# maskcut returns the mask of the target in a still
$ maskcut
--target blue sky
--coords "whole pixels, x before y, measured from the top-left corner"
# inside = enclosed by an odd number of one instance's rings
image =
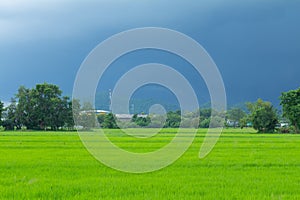
[[[47,82],[59,85],[66,95],[71,95],[74,80],[81,63],[92,49],[99,43],[114,34],[128,29],[149,26],[165,27],[179,31],[195,39],[206,49],[216,63],[223,77],[229,103],[233,104],[246,101],[253,101],[260,97],[278,104],[278,98],[281,92],[300,87],[300,28],[299,24],[300,16],[300,1],[269,1],[265,0],[241,1],[225,1],[217,0],[205,1],[197,0],[185,1],[149,0],[131,1],[127,0],[77,1],[66,0],[58,1],[46,0],[42,2],[34,0],[20,1],[1,0],[0,5],[0,100],[7,101],[15,94],[20,84],[31,88],[37,83]]]

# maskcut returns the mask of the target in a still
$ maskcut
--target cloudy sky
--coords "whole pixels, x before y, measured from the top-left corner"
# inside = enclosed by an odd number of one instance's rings
[[[66,95],[71,95],[75,76],[81,64],[90,51],[99,43],[112,35],[132,28],[145,27],[164,27],[179,31],[191,37],[197,41],[206,49],[217,65],[223,77],[227,93],[228,102],[232,104],[247,101],[253,101],[260,97],[278,104],[278,98],[282,91],[298,88],[300,84],[300,28],[299,24],[300,16],[300,1],[254,0],[250,1],[214,0],[207,1],[195,0],[188,1],[146,0],[104,0],[96,1],[46,0],[42,1],[34,0],[0,0],[0,100],[7,101],[15,94],[20,84],[31,88],[37,83],[49,82],[59,85]]]

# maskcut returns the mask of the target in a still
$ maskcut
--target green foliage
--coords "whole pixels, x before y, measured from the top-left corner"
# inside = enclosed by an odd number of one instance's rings
[[[141,127],[145,127],[149,125],[151,122],[151,120],[149,116],[145,117],[138,117],[138,115],[136,114],[134,114],[131,121],[135,123],[136,124]]]
[[[252,123],[254,129],[258,130],[259,133],[273,133],[278,122],[278,119],[276,111],[270,102],[266,102],[258,98],[257,102],[253,103],[247,103],[248,110],[250,111],[249,119]]]
[[[4,109],[4,105],[0,100],[0,126],[2,123],[2,113]]]
[[[199,127],[202,128],[208,128],[210,124],[210,116],[209,118],[205,118],[200,121]]]
[[[0,132],[1,132],[5,131],[5,127],[1,126],[0,127]]]
[[[166,122],[164,127],[167,128],[178,128],[181,124],[181,127],[188,128],[208,128],[210,125],[212,129],[213,128],[220,127],[224,126],[224,122],[223,120],[224,116],[223,113],[219,113],[209,108],[203,108],[205,109],[200,109],[194,112],[190,112],[184,113],[182,116],[180,110],[176,111],[170,111],[167,113],[167,117]],[[213,116],[213,120],[211,120],[212,118]]]
[[[73,98],[72,104],[74,119],[76,123],[76,125],[82,126],[83,128],[83,130],[91,130],[91,129],[96,127],[96,121],[97,117],[94,111],[94,109],[91,103],[89,102],[84,102],[82,108],[80,102],[80,101],[75,99],[75,101]]]
[[[232,121],[233,121],[233,127],[236,127],[241,124],[241,120],[245,117],[246,117],[246,113],[240,108],[233,108],[229,110],[228,110],[226,114],[226,118]]]
[[[110,113],[109,113],[107,114],[106,114],[104,119],[103,122],[102,124],[101,122],[101,127],[104,128],[113,129],[117,129],[119,128],[116,122],[116,118],[114,114]]]
[[[29,129],[47,130],[45,129],[57,130],[61,127],[66,127],[70,128],[74,126],[73,118],[72,113],[72,103],[68,97],[61,97],[62,92],[58,86],[46,83],[41,84],[37,84],[35,88],[29,89],[22,86],[20,87],[16,96],[17,100],[12,98],[11,104],[8,108],[8,114],[5,124],[6,127],[11,130],[15,127],[20,130],[22,126],[26,126]]]
[[[21,126],[21,131],[26,131],[27,129],[27,127],[25,126]]]
[[[146,126],[149,128],[162,128],[164,126],[166,119],[166,115],[150,115],[149,118],[151,119],[151,123],[148,125]]]
[[[199,128],[212,128],[223,127],[225,122],[224,123],[225,113],[221,112],[218,112],[214,110],[213,110],[210,108],[203,108],[205,109],[200,109],[200,115]]]
[[[81,113],[78,118],[79,118],[79,121],[77,121],[78,125],[82,126],[84,130],[90,130],[96,126],[95,124],[96,120],[95,122],[96,117],[94,113]]]
[[[218,116],[212,116],[210,119],[210,128],[214,128],[223,127],[225,122],[224,123],[224,119],[222,117]]]
[[[104,122],[106,114],[100,114],[96,116],[98,117],[97,118],[98,122],[100,125]]]
[[[289,127],[284,127],[276,128],[276,132],[279,133],[296,133],[296,130],[294,126],[287,126]]]
[[[132,117],[131,121],[134,122],[136,122],[138,118],[138,115],[136,114],[135,113]]]
[[[181,118],[181,113],[178,109],[178,111],[170,111],[167,113],[167,117],[165,125],[165,127],[172,128],[178,128],[180,126]]]
[[[240,119],[239,124],[240,128],[242,129],[246,127],[248,127],[248,122],[252,120],[248,118],[251,118],[247,115],[245,116],[244,117]]]
[[[6,117],[4,121],[3,120],[3,125],[6,129],[7,130],[14,130],[14,126],[15,128],[18,124],[18,117],[16,111],[17,113],[17,103],[15,98],[12,98],[10,104],[6,109]]]
[[[52,130],[65,129],[69,130],[74,128],[74,119],[77,125],[81,125],[86,129],[90,129],[96,127],[96,117],[102,128],[118,128],[114,114],[96,116],[93,112],[93,108],[89,103],[85,103],[81,108],[80,102],[76,100],[71,101],[68,97],[63,97],[62,92],[58,86],[46,83],[41,84],[37,84],[35,88],[29,89],[21,85],[15,98],[11,98],[11,104],[4,110],[3,104],[0,100],[0,124],[7,130],[21,129],[25,127],[29,129],[46,130],[50,129]],[[164,119],[160,116],[151,119],[150,116],[144,117],[139,117],[135,114],[131,122],[121,122],[127,127],[162,127],[162,125],[166,128],[177,128],[181,125],[183,127],[188,128],[192,127],[197,128],[219,127],[224,125],[223,120],[225,112],[217,112],[209,108],[205,108],[194,112],[183,113],[181,116],[181,111],[169,111]],[[258,132],[273,132],[278,121],[276,111],[273,107],[270,102],[265,102],[260,99],[254,103],[248,103],[247,107],[250,113],[248,116],[241,108],[233,108],[226,113],[226,118],[234,123],[233,128],[238,125],[242,128],[247,126],[250,122]],[[290,120],[292,126],[287,130],[283,128],[282,132],[295,132],[300,133],[300,88],[282,93],[280,98],[283,109],[283,116]]]
[[[210,108],[202,108],[204,109],[200,109],[200,115],[201,119],[207,119],[211,117],[212,113],[212,109]]]
[[[283,109],[283,116],[289,119],[292,124],[293,125],[294,125],[296,133],[300,133],[300,88],[296,90],[292,90],[287,92],[283,92],[280,98],[281,102],[279,103],[282,105]]]

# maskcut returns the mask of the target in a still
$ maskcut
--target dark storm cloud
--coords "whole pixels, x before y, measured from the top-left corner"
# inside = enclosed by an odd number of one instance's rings
[[[60,85],[67,94],[71,94],[74,78],[81,63],[87,54],[99,43],[111,35],[131,28],[147,26],[160,26],[174,29],[182,32],[192,37],[205,47],[217,64],[223,76],[228,96],[229,102],[236,103],[241,101],[254,100],[259,97],[278,103],[279,92],[299,87],[300,58],[300,30],[298,23],[300,16],[300,1],[294,1],[171,1],[140,1],[136,2],[124,0],[114,1],[92,1],[88,3],[68,1],[46,1],[42,4],[37,1],[31,0],[25,3],[21,1],[0,1],[0,70],[0,99],[8,100],[16,92],[19,85],[25,85],[30,87],[37,83],[46,81]]]

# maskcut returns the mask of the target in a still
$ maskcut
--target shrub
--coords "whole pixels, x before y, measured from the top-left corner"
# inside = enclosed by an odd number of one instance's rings
[[[0,127],[0,132],[1,132],[5,131],[5,127],[1,126]]]
[[[27,129],[27,127],[25,126],[21,126],[21,131],[26,131]]]
[[[296,128],[294,126],[291,126],[287,127],[280,127],[276,129],[277,133],[284,133],[282,134],[287,133],[296,133]]]

